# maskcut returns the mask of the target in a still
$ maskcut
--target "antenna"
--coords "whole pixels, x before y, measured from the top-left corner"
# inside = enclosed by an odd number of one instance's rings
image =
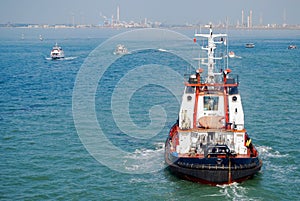
[[[229,63],[228,59],[229,61],[228,56],[228,52],[229,54],[228,47],[228,41],[229,37],[228,36],[225,38],[226,42],[225,40],[224,44],[226,48],[226,57],[227,55],[226,62],[226,69],[228,69],[228,64],[229,66],[228,61]],[[226,17],[226,34],[228,34],[228,17]]]

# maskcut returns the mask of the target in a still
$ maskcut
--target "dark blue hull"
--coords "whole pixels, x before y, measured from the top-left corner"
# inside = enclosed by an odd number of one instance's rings
[[[51,57],[52,60],[55,60],[64,59],[64,57]]]
[[[251,177],[255,174],[261,169],[262,165],[262,161],[258,157],[240,158],[233,158],[229,157],[225,158],[219,158],[215,157],[209,158],[205,158],[179,157],[170,152],[170,148],[168,142],[170,139],[168,138],[165,149],[165,160],[168,166],[168,169],[173,173],[184,179],[213,185],[222,184],[228,184],[234,182],[241,182]]]

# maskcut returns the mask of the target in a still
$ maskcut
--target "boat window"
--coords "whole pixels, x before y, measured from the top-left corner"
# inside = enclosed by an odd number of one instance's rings
[[[194,92],[194,87],[188,86],[187,85],[185,93],[189,94],[193,94]]]
[[[211,110],[218,110],[218,105],[219,97],[217,96],[204,96],[204,110],[208,111]]]

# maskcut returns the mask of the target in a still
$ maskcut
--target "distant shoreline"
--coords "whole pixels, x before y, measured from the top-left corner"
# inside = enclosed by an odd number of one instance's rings
[[[112,26],[90,25],[69,25],[65,24],[57,25],[50,25],[44,24],[46,25],[30,24],[0,24],[0,28],[13,28],[34,29],[84,29],[88,28],[107,29],[129,29],[150,28],[158,28],[179,29],[197,29],[201,28],[206,29],[205,25],[167,25],[151,26],[140,24],[141,25],[131,26]],[[225,25],[221,24],[219,25],[214,25],[215,28],[234,30],[300,30],[300,25],[265,25],[249,27],[235,26],[230,26],[226,27]]]

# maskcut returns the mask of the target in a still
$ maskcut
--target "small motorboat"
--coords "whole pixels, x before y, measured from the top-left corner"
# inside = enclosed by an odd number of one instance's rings
[[[289,44],[288,49],[297,49],[297,46],[295,45],[290,45]]]
[[[62,48],[56,43],[54,47],[52,49],[50,53],[50,57],[53,59],[60,59],[64,58],[64,52]]]
[[[247,48],[254,48],[255,46],[255,44],[253,43],[248,43],[244,46]]]
[[[229,57],[231,58],[235,57],[235,53],[232,51],[231,50],[228,54]]]
[[[128,54],[128,50],[127,49],[124,45],[120,44],[118,44],[115,49],[114,54],[117,55],[121,55]]]

